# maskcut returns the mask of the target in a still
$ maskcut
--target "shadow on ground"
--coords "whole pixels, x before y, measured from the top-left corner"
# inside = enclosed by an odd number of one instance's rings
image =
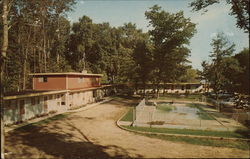
[[[6,158],[58,158],[66,159],[73,158],[103,158],[101,159],[110,158],[126,158],[130,157],[127,149],[122,148],[115,145],[108,145],[104,146],[102,145],[98,145],[98,142],[94,142],[94,138],[90,140],[86,134],[70,121],[72,117],[73,119],[75,115],[58,120],[51,120],[47,123],[46,121],[41,124],[31,124],[21,128],[12,131],[6,134],[6,151],[8,154]],[[81,121],[88,120],[95,120],[92,118],[86,118],[82,117]],[[58,124],[63,122],[64,128],[63,128]],[[144,156],[138,155],[134,155],[137,157],[142,157]],[[106,152],[112,152],[112,156]]]

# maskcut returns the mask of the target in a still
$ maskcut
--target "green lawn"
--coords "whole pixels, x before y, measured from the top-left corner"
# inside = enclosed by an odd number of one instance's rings
[[[122,121],[133,121],[133,109],[135,108],[130,108],[128,112],[126,114],[121,120]]]
[[[170,100],[185,101],[198,101],[199,99],[200,97],[201,99],[201,95],[190,95],[186,96],[174,95],[164,95],[166,96],[161,96],[157,99],[162,100]]]
[[[222,137],[237,138],[245,138],[250,137],[250,136],[247,136],[247,133],[249,133],[249,131],[243,130],[235,132],[227,131],[217,131],[199,130],[185,129],[181,129],[163,128],[153,128],[143,127],[139,127],[123,126],[126,128],[133,130],[145,132],[165,133],[170,134],[178,134],[191,135],[208,136]]]
[[[250,146],[248,141],[241,141],[221,140],[204,139],[200,138],[185,137],[169,136],[164,135],[148,134],[140,134],[142,135],[154,138],[158,138],[164,140],[179,142],[182,142],[191,144],[208,146],[223,147],[237,148],[239,149],[248,150]],[[245,138],[249,138],[249,136],[244,136],[243,134],[247,134],[249,135],[249,132],[243,132],[243,131],[236,133],[238,132],[218,131],[208,131],[198,130],[182,129],[178,129],[158,128],[152,128],[140,127],[122,126],[128,129],[145,132],[156,132],[160,133],[177,134],[194,135],[207,136],[224,137]]]
[[[196,145],[209,146],[218,147],[222,147],[235,148],[245,150],[249,150],[250,146],[248,142],[242,141],[236,141],[218,140],[200,139],[196,138],[180,137],[170,136],[158,135],[144,134],[140,134],[146,136],[153,138],[157,138],[163,140],[178,142],[183,143],[187,143]]]

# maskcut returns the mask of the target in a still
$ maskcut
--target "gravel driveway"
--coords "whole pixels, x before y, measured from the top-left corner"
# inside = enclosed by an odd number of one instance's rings
[[[27,130],[15,130],[6,134],[6,147],[8,154],[5,158],[66,158],[91,158],[130,157],[163,158],[183,157],[188,158],[192,157],[205,158],[209,157],[213,158],[218,157],[237,158],[242,157],[249,158],[249,152],[237,149],[194,145],[185,143],[166,141],[139,135],[122,130],[114,124],[135,100],[126,100],[116,99],[109,102],[98,105],[88,110],[70,114],[65,118],[53,121],[49,123],[33,127]]]

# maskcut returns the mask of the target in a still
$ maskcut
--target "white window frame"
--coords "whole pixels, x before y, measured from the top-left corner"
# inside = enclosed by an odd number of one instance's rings
[[[83,83],[84,81],[84,77],[79,77],[78,79],[78,83]]]

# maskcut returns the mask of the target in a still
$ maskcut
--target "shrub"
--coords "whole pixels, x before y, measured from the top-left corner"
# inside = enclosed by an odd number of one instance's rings
[[[148,124],[153,125],[162,125],[166,122],[162,121],[150,121],[152,122],[148,122]]]
[[[56,110],[52,110],[47,114],[54,114],[58,112]]]

